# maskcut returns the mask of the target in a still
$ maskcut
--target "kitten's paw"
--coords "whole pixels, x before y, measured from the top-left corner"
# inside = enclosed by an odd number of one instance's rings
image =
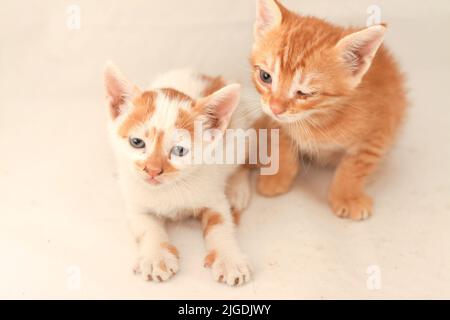
[[[368,219],[372,215],[373,201],[368,195],[362,194],[362,195],[350,197],[343,195],[331,195],[330,198],[331,205],[334,212],[338,217],[345,218],[349,218],[352,220],[359,221]]]
[[[262,175],[258,177],[257,185],[257,189],[259,193],[263,196],[268,197],[273,197],[281,195],[289,192],[291,188],[293,183],[293,179],[284,178],[276,175],[270,176],[266,176]]]
[[[248,262],[246,257],[241,254],[231,255],[222,255],[213,250],[206,256],[205,261],[205,267],[211,268],[213,277],[218,282],[227,284],[231,286],[240,286],[250,281],[251,277],[251,268]]]
[[[179,257],[177,249],[171,245],[166,243],[162,243],[160,248],[157,252],[149,253],[144,254],[143,256],[139,258],[134,269],[135,274],[140,274],[147,281],[163,282],[168,280],[178,272],[179,268]]]

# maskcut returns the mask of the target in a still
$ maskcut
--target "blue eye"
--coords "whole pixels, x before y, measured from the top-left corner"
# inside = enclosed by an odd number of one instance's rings
[[[129,142],[132,147],[137,149],[141,149],[145,148],[145,143],[142,139],[136,138],[134,138],[130,137]]]
[[[181,146],[176,146],[172,148],[171,153],[173,155],[177,157],[182,157],[186,156],[189,152],[190,151],[186,148]]]
[[[272,78],[270,74],[263,70],[260,70],[260,77],[263,82],[267,84],[271,84],[272,82]]]

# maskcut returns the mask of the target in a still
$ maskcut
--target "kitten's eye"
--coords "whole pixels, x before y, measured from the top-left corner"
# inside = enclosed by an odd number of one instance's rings
[[[176,146],[172,148],[171,153],[173,155],[177,157],[182,157],[186,156],[189,152],[190,151],[186,148],[181,146]]]
[[[130,144],[133,148],[140,149],[146,148],[145,147],[145,143],[142,139],[136,138],[130,138],[129,140]]]
[[[261,69],[260,72],[260,77],[263,82],[267,84],[271,84],[272,82],[272,78],[270,74],[265,71]]]

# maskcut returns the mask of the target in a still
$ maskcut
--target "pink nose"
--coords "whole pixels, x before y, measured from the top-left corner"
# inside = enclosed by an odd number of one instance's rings
[[[274,115],[280,115],[280,114],[284,113],[284,109],[278,104],[272,104],[270,107]]]
[[[149,176],[153,178],[159,176],[163,173],[163,169],[161,168],[156,169],[152,168],[150,168],[146,167],[144,170]]]

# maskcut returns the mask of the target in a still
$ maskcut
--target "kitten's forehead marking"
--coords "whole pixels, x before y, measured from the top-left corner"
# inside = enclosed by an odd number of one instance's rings
[[[151,147],[149,151],[150,154],[159,153],[157,154],[162,153],[163,147],[163,143],[165,134],[164,131],[158,131],[155,127],[155,133],[153,141]]]
[[[131,130],[142,125],[151,118],[152,115],[155,111],[155,92],[145,92],[134,100],[130,109],[130,112],[121,124],[119,128],[119,135],[123,137],[128,137]]]
[[[155,107],[155,111],[150,121],[150,125],[154,127],[160,131],[168,131],[174,128],[179,116],[181,110],[189,110],[192,105],[192,100],[188,97],[172,89],[162,89],[157,91],[158,93],[156,99]]]
[[[200,79],[204,82],[204,87],[201,93],[201,96],[204,97],[208,96],[216,92],[226,86],[226,82],[225,81],[222,77],[218,76],[219,77],[213,77],[205,75],[200,75]]]
[[[119,135],[125,138],[129,136],[132,131],[139,131],[148,138],[153,137],[156,131],[168,131],[174,128],[182,113],[191,112],[194,101],[186,95],[173,89],[166,88],[145,92],[131,102],[129,107],[130,111],[119,126]]]

